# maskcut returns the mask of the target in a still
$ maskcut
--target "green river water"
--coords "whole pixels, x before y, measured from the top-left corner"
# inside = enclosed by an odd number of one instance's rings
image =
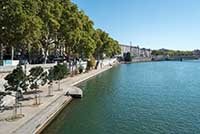
[[[123,64],[116,67],[84,82],[79,85],[83,90],[85,96],[80,100],[73,100],[60,114],[43,132],[43,134],[200,134],[200,61],[185,61],[183,62],[153,62],[145,63]]]

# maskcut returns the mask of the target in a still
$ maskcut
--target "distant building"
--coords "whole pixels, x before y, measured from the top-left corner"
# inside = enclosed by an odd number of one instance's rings
[[[144,55],[144,57],[151,57],[151,53],[152,53],[151,49],[145,49],[144,52],[145,50]]]
[[[131,57],[136,58],[141,57],[145,57],[143,58],[147,57],[147,58],[151,57],[151,53],[152,51],[150,49],[142,48],[140,50],[139,46],[135,46],[125,45],[120,45],[121,47],[121,55],[123,58],[125,54],[129,52],[130,52],[131,56]]]
[[[124,54],[130,52],[131,50],[131,46],[125,45],[120,45],[121,49],[121,56],[123,57]]]
[[[131,46],[131,51],[130,52],[132,57],[140,57],[140,50],[139,46]]]

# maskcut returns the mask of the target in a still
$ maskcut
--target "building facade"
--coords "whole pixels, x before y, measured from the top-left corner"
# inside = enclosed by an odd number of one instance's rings
[[[123,58],[124,53],[127,53],[131,51],[131,46],[125,45],[120,45],[121,49],[121,55]]]
[[[138,47],[140,46],[134,46],[124,45],[120,45],[121,47],[121,55],[123,58],[124,54],[125,54],[129,52],[130,52],[131,56],[131,57],[136,58],[142,57],[145,58],[151,58],[151,52],[153,52],[149,49],[143,48]]]

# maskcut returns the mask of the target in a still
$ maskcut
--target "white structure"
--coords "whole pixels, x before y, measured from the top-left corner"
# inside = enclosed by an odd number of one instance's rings
[[[145,57],[150,58],[151,57],[151,53],[152,51],[150,49],[142,48],[140,50],[139,46],[132,46],[124,45],[120,45],[121,47],[121,55],[119,55],[123,57],[125,53],[126,53],[130,52],[132,57],[135,58],[141,57]]]
[[[142,48],[140,50],[140,57],[149,57],[147,58],[151,57],[151,53],[152,51],[150,49]]]
[[[121,49],[121,55],[123,58],[123,54],[126,53],[130,52],[131,50],[131,46],[125,45],[120,45]]]
[[[131,46],[131,51],[130,52],[132,57],[140,57],[140,50],[139,46]]]

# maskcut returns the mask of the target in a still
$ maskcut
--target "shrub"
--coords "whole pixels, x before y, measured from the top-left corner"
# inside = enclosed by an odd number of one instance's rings
[[[87,68],[85,69],[89,70],[94,67],[96,62],[94,57],[92,56],[90,56],[90,58],[87,62]]]
[[[9,74],[4,78],[7,82],[4,86],[6,91],[10,91],[19,92],[21,91],[21,89],[25,91],[27,90],[28,86],[26,83],[27,79],[27,77],[25,73],[22,68],[22,66],[18,65],[16,69],[15,69]]]
[[[40,66],[36,67],[31,68],[30,72],[29,70],[30,73],[28,77],[30,85],[30,89],[35,90],[35,104],[38,105],[40,104],[40,96],[37,92],[37,88],[38,90],[40,86],[44,86],[46,84],[47,80],[47,72],[45,72],[43,68]]]
[[[58,87],[59,85],[58,90],[60,90],[60,79],[61,81],[64,77],[65,79],[65,77],[69,72],[69,71],[66,64],[57,64],[57,65],[50,69],[49,72],[48,79],[50,82],[50,83],[54,80],[59,82],[58,85]]]
[[[125,59],[123,59],[127,62],[131,62],[132,60],[131,53],[129,52],[125,54]]]
[[[84,68],[81,64],[78,69],[80,74],[83,73]]]
[[[19,103],[18,104],[19,99],[23,99],[23,96],[21,90],[22,90],[26,91],[28,87],[27,83],[26,85],[27,77],[22,68],[22,66],[18,65],[16,69],[15,69],[9,74],[4,78],[7,82],[4,86],[5,87],[5,91],[7,91],[7,93],[1,93],[0,99],[7,94],[10,94],[11,96],[11,91],[15,92],[15,96],[14,113],[14,117],[18,116],[17,115],[17,110]]]

